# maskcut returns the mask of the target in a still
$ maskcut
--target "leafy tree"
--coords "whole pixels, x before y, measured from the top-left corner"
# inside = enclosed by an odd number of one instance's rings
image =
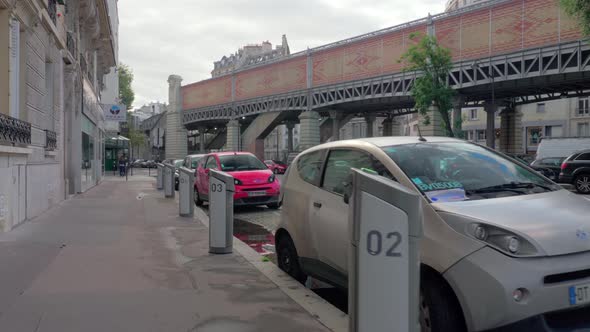
[[[415,101],[415,107],[424,118],[424,125],[430,124],[430,118],[428,114],[430,106],[435,106],[441,116],[446,134],[450,137],[455,137],[452,129],[450,113],[454,91],[445,83],[452,66],[452,59],[449,49],[439,46],[435,36],[429,36],[419,33],[412,33],[409,38],[418,43],[411,45],[407,51],[401,57],[400,62],[405,63],[405,71],[419,71],[423,75],[416,78],[411,90],[411,93]],[[457,119],[460,126],[461,119]]]
[[[580,22],[583,31],[586,35],[590,35],[590,1],[586,0],[561,0],[561,7],[564,9],[566,13],[573,17],[577,18]]]
[[[119,98],[122,103],[126,106],[127,110],[131,110],[135,95],[132,86],[132,84],[134,77],[132,70],[126,65],[121,63],[118,67],[119,87]]]

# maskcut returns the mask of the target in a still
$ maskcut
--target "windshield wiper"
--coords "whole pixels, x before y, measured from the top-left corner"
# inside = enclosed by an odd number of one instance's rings
[[[524,194],[524,192],[518,189],[531,189],[537,187],[542,188],[548,191],[552,191],[552,188],[547,186],[535,183],[529,182],[512,182],[509,183],[498,185],[481,188],[473,190],[470,190],[470,192],[475,193],[484,193],[504,191],[508,191],[515,192],[520,194]]]

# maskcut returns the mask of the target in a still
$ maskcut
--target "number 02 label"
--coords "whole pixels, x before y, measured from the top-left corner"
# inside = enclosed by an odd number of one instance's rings
[[[370,255],[375,256],[381,255],[383,251],[384,241],[387,250],[384,254],[388,257],[401,257],[401,253],[396,251],[402,241],[402,235],[398,232],[393,232],[387,233],[385,241],[381,232],[376,230],[372,230],[367,233],[366,246],[367,251]]]

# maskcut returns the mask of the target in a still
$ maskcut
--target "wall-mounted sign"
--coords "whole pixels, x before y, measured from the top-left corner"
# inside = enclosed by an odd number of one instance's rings
[[[106,121],[122,122],[126,122],[127,121],[126,116],[126,109],[125,105],[111,104],[103,104],[102,106],[104,114],[105,120]]]

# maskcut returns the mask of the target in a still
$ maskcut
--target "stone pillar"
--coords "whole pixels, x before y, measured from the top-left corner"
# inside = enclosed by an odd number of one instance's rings
[[[486,145],[490,148],[495,149],[495,113],[497,109],[496,105],[488,101],[487,100],[484,107],[486,114]]]
[[[340,124],[341,116],[339,112],[337,111],[331,111],[329,112],[332,122],[332,137],[331,141],[336,141],[340,140]]]
[[[187,129],[181,124],[182,104],[182,99],[180,91],[182,79],[179,75],[170,75],[168,79],[169,87],[169,110],[166,114],[166,120],[165,155],[166,159],[182,159],[188,154],[187,139]]]
[[[462,137],[462,109],[464,102],[463,97],[459,95],[458,95],[453,98],[452,105],[453,105],[452,120],[452,126],[455,137]]]
[[[289,122],[286,122],[287,134],[287,147],[288,153],[289,153],[293,152],[294,148],[293,141],[293,130],[295,126],[295,123],[291,121],[287,121]]]
[[[374,128],[375,116],[371,115],[366,115],[365,118],[366,123],[367,133],[366,137],[374,137]]]
[[[200,127],[198,128],[199,136],[199,153],[204,154],[206,149],[205,146],[205,131],[206,131],[205,127]]]
[[[235,120],[230,120],[227,125],[226,148],[226,150],[231,151],[239,151],[240,131],[240,126],[239,121],[234,119]]]
[[[320,144],[320,121],[319,123],[320,116],[318,112],[312,111],[308,111],[301,113],[299,117],[300,121],[300,139],[299,150],[302,151],[317,145]]]
[[[383,136],[387,137],[388,136],[393,136],[393,127],[392,129],[393,122],[393,118],[389,117],[387,117],[382,121],[383,131]]]
[[[431,106],[428,111],[427,115],[429,119],[429,123],[424,125],[425,117],[421,115],[419,116],[418,125],[420,129],[422,136],[444,136],[446,135],[442,118],[436,106]]]
[[[506,108],[500,113],[501,120],[500,143],[500,151],[511,155],[518,154],[522,154],[524,150],[523,141],[522,113],[518,110]]]

